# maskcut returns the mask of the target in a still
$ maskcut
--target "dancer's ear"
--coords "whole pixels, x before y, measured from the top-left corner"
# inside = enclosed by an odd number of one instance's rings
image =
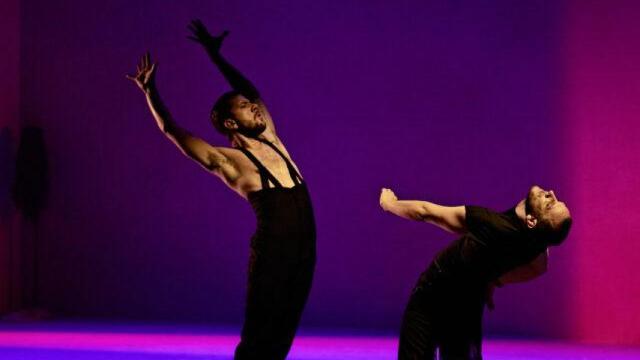
[[[234,120],[229,118],[225,120],[224,119],[223,125],[224,123],[224,127],[230,130],[237,130],[238,128],[237,122]]]
[[[538,222],[536,218],[530,214],[527,214],[526,217],[526,225],[527,223],[528,228],[532,229],[533,228],[537,225],[537,221]]]

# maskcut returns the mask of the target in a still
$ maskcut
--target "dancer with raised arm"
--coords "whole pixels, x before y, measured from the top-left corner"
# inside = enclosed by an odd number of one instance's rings
[[[485,303],[492,307],[491,295],[494,287],[508,283],[527,281],[540,275],[546,271],[548,246],[556,246],[563,242],[570,230],[572,219],[566,204],[557,199],[553,191],[548,191],[533,185],[525,199],[509,210],[501,213],[477,206],[442,206],[426,201],[399,201],[391,189],[381,189],[380,206],[386,211],[407,219],[431,223],[447,231],[463,235],[459,239],[451,243],[436,255],[427,270],[422,273],[413,291],[404,314],[400,337],[398,359],[435,359],[437,349],[440,359],[481,359],[482,315]]]
[[[245,319],[239,344],[235,353],[235,359],[282,359],[286,358],[294,338],[311,286],[315,266],[316,252],[315,248],[316,232],[311,200],[305,183],[298,168],[276,132],[273,121],[257,89],[220,54],[220,47],[228,32],[212,37],[200,20],[195,20],[188,26],[192,34],[190,38],[203,46],[209,56],[233,89],[219,97],[212,109],[210,119],[214,127],[229,139],[231,147],[213,146],[181,127],[172,117],[160,97],[154,81],[157,67],[148,53],[143,56],[134,75],[127,75],[142,91],[160,130],[185,155],[219,178],[231,189],[250,202],[257,217],[257,230],[251,239]]]

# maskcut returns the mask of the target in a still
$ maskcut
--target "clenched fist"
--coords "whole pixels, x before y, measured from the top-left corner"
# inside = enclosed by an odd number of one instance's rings
[[[383,210],[387,210],[389,205],[394,202],[398,200],[397,197],[391,189],[386,188],[382,188],[380,195],[379,201],[381,206]]]

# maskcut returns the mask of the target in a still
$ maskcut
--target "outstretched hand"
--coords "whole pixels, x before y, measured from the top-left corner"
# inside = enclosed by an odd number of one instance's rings
[[[387,207],[390,203],[398,200],[394,192],[390,189],[386,188],[382,188],[380,195],[379,202],[381,207],[386,211]]]
[[[217,36],[212,36],[202,22],[198,19],[191,21],[188,27],[192,34],[188,38],[204,46],[207,50],[212,51],[215,53],[219,53],[222,43],[224,39],[229,33],[228,31],[224,31],[221,35]]]
[[[143,92],[147,93],[155,84],[155,71],[157,67],[157,63],[152,63],[149,51],[142,56],[142,58],[137,66],[137,70],[135,75],[125,75],[128,79],[133,81]]]

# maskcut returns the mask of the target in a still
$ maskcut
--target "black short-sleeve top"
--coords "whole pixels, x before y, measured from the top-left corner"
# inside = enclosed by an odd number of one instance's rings
[[[467,232],[436,255],[435,260],[441,269],[462,279],[483,282],[488,282],[496,279],[505,273],[519,266],[529,263],[546,250],[547,244],[535,237],[517,216],[514,208],[500,213],[486,208],[475,206],[465,206]]]

